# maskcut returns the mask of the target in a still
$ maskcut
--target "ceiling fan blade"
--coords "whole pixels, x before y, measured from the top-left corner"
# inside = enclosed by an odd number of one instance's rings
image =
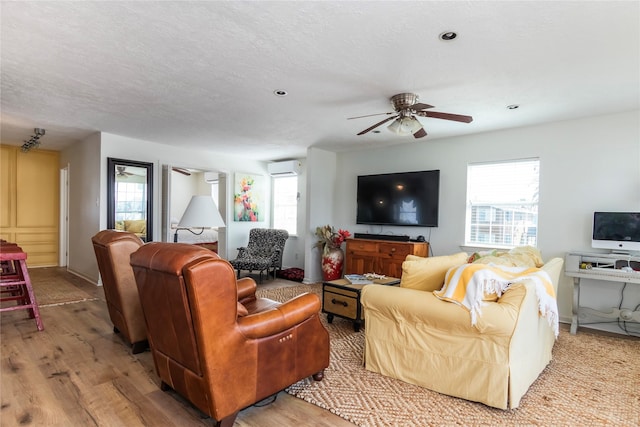
[[[181,174],[188,176],[189,176],[192,174],[187,170],[181,168],[173,167],[172,166],[172,170]]]
[[[383,120],[364,130],[358,133],[357,135],[362,135],[378,127],[387,122],[397,118],[399,116],[397,115],[395,116],[389,117]]]
[[[472,122],[473,118],[471,116],[461,115],[447,113],[424,111],[417,111],[416,114],[422,117],[427,117],[436,118],[461,122],[468,123]]]
[[[421,138],[427,136],[427,132],[425,131],[423,127],[420,128],[420,129],[413,134],[414,138]]]
[[[347,120],[356,119],[362,118],[375,116],[382,115],[390,115],[395,113],[393,112],[388,112],[384,113],[379,113],[367,115],[361,116],[351,117],[347,118]]]
[[[417,103],[409,107],[411,109],[416,111],[423,110],[431,108],[435,107],[434,106],[427,104],[421,103]]]

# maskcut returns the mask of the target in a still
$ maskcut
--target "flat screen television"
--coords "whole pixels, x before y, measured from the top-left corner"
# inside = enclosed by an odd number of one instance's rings
[[[610,249],[616,251],[630,252],[631,251],[640,251],[640,212],[594,212],[593,221],[592,248]]]
[[[436,170],[426,171],[406,172],[357,176],[357,224],[408,226],[438,227],[439,201],[439,185],[440,171]]]

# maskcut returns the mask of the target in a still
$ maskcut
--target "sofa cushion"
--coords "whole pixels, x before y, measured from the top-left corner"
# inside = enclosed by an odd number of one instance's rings
[[[430,291],[439,290],[444,283],[445,275],[449,268],[466,263],[469,254],[461,252],[456,254],[444,256],[430,257],[425,258],[412,255],[408,255],[402,265],[403,272],[401,279],[400,287],[426,291]]]
[[[142,233],[142,234],[146,233],[146,221],[144,220],[124,220],[124,230],[127,231],[134,233]]]

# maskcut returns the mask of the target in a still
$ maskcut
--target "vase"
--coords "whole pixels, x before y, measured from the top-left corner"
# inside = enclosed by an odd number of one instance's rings
[[[340,248],[332,248],[322,255],[322,266],[323,280],[326,281],[336,280],[341,278],[342,274],[344,259],[344,251]]]

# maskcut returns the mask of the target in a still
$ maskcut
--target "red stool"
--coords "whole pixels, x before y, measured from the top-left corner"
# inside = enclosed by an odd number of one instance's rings
[[[3,274],[0,275],[0,302],[11,301],[16,301],[18,305],[0,308],[0,312],[24,309],[28,310],[30,318],[35,318],[38,331],[42,331],[44,328],[26,264],[27,255],[18,245],[12,245],[2,244],[0,247],[0,262],[3,266]],[[4,268],[5,262],[11,264],[13,272],[4,274]],[[10,296],[4,296],[7,292]]]
[[[6,261],[2,260],[4,261],[0,261],[0,277],[4,277],[7,275],[15,275],[16,273],[13,263],[10,261]],[[0,253],[6,246],[13,247],[18,245],[16,243],[8,242],[2,238],[0,241]]]

